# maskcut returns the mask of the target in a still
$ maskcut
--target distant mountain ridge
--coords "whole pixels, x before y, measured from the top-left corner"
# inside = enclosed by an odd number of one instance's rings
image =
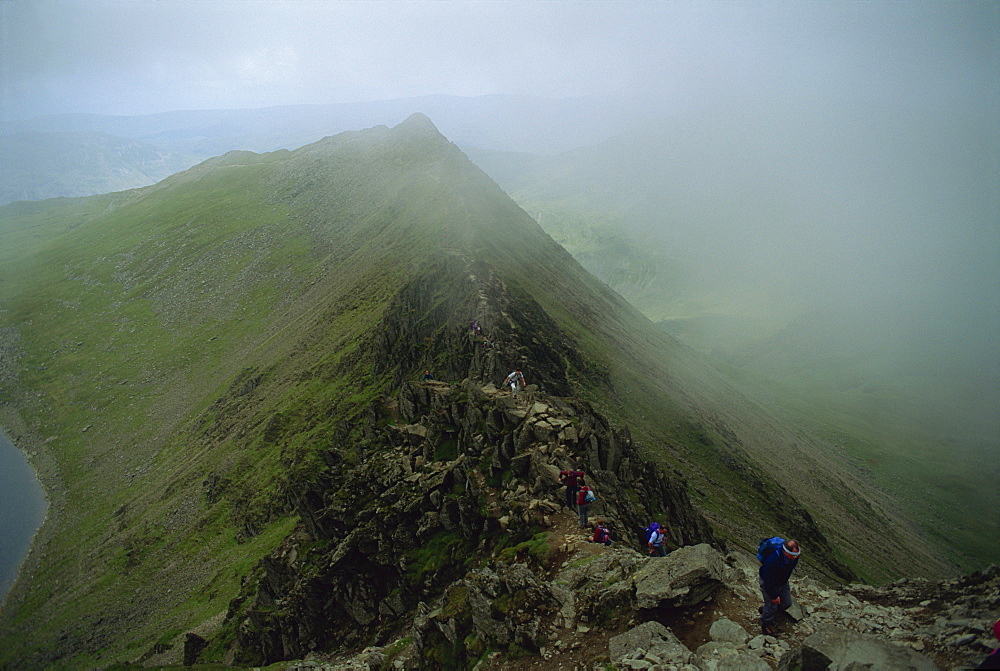
[[[100,132],[54,132],[46,133],[30,131],[0,135],[0,153],[4,158],[0,171],[0,205],[19,200],[39,200],[56,197],[78,197],[142,187],[192,166],[197,158],[164,150],[145,142]]]
[[[0,333],[23,361],[15,379],[0,380],[0,419],[42,467],[42,476],[62,500],[29,561],[33,571],[5,603],[1,663],[25,660],[99,665],[151,658],[166,633],[208,628],[219,647],[206,658],[221,659],[243,625],[230,616],[247,606],[245,584],[258,562],[284,544],[304,542],[325,567],[360,551],[374,576],[430,578],[421,595],[439,597],[438,569],[455,570],[451,519],[489,525],[488,502],[457,480],[427,500],[435,553],[374,553],[355,526],[382,512],[410,521],[402,511],[372,507],[386,489],[408,487],[405,473],[371,483],[369,494],[346,486],[337,474],[365,463],[391,463],[397,446],[385,443],[396,424],[418,419],[404,389],[426,369],[455,386],[428,436],[415,427],[413,440],[428,468],[462,459],[495,485],[525,475],[547,450],[545,425],[515,430],[472,390],[498,384],[510,369],[521,368],[549,404],[587,402],[614,438],[583,440],[569,415],[556,417],[577,449],[562,458],[584,461],[596,480],[620,497],[621,521],[657,516],[682,523],[678,541],[712,540],[747,548],[776,529],[799,537],[812,554],[811,570],[826,580],[885,579],[904,573],[939,574],[948,568],[884,497],[837,455],[837,448],[787,426],[737,392],[725,378],[588,273],[422,114],[397,125],[339,134],[294,151],[227,153],[143,189],[67,202],[18,203],[0,209],[0,235],[17,243],[0,276]],[[265,587],[249,614],[266,649],[296,613],[272,611]],[[614,460],[613,442],[663,470],[619,479],[630,470]],[[464,548],[486,562],[503,553],[497,528],[490,525],[480,544]],[[650,482],[668,482],[678,493],[672,504],[638,495]],[[503,543],[526,543],[541,529],[527,517]],[[526,479],[525,485],[551,491],[551,482]],[[366,615],[347,604],[347,615],[362,623]],[[481,339],[469,333],[472,318],[482,325]],[[39,228],[57,233],[38,244]]]
[[[50,115],[11,121],[7,132],[97,132],[132,138],[175,152],[206,158],[237,149],[259,152],[298,147],[337,133],[379,124],[394,126],[416,112],[430,115],[452,140],[461,145],[483,146],[491,149],[529,151],[547,154],[597,142],[622,129],[626,123],[615,101],[594,97],[559,99],[529,96],[498,95],[474,97],[430,95],[413,98],[354,103],[291,105],[253,109],[187,110],[130,116],[91,114]]]

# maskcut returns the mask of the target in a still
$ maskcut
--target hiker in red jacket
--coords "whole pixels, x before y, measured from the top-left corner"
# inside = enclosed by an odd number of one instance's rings
[[[599,523],[595,528],[594,533],[591,539],[591,543],[600,543],[610,547],[611,543],[611,536],[609,531],[604,524]]]
[[[559,482],[566,487],[565,498],[566,506],[571,510],[576,509],[576,500],[580,485],[583,484],[584,472],[580,470],[572,469],[560,471],[559,478]]]

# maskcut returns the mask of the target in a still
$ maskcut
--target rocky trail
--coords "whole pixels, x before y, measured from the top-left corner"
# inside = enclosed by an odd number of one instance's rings
[[[844,668],[853,661],[862,668],[911,669],[962,669],[977,665],[998,643],[989,632],[1000,612],[1000,567],[951,582],[905,581],[877,589],[862,584],[830,589],[805,576],[791,578],[794,605],[779,617],[779,636],[760,635],[758,613],[760,595],[756,587],[757,559],[742,553],[731,553],[724,559],[731,568],[725,581],[712,595],[692,606],[660,612],[666,618],[640,623],[639,617],[612,629],[590,626],[585,617],[551,625],[552,648],[543,650],[540,658],[530,658],[514,664],[504,661],[480,666],[485,669],[543,669],[557,671],[613,668],[694,670],[828,668]],[[576,515],[568,511],[559,516],[552,528],[554,581],[571,581],[574,568],[601,554],[633,550],[590,543],[590,534],[578,529]],[[649,557],[648,562],[668,561]],[[591,521],[605,522],[600,515]]]
[[[757,558],[711,537],[681,494],[671,494],[652,509],[667,510],[669,556],[655,559],[641,551],[637,531],[650,521],[639,517],[639,505],[623,495],[626,481],[647,504],[658,492],[672,491],[666,480],[643,484],[648,468],[628,442],[582,404],[528,392],[516,399],[490,385],[467,385],[463,391],[443,383],[411,384],[390,416],[420,418],[411,425],[396,421],[386,431],[397,448],[385,468],[411,487],[405,503],[392,506],[413,512],[404,528],[430,534],[437,524],[474,537],[489,528],[502,536],[530,526],[533,538],[477,564],[416,604],[412,620],[394,621],[383,605],[352,602],[353,617],[371,620],[373,612],[385,612],[386,646],[371,646],[352,656],[307,653],[300,661],[275,663],[271,668],[332,670],[363,669],[454,668],[455,662],[429,662],[429,655],[461,655],[479,670],[681,669],[685,670],[833,668],[922,669],[975,667],[996,644],[990,629],[1000,613],[1000,566],[944,583],[909,579],[881,587],[824,584],[809,573],[809,547],[804,545],[802,566],[791,579],[794,606],[778,618],[778,636],[759,635]],[[556,484],[559,469],[579,462],[597,495],[586,530],[563,502],[564,490]],[[285,608],[309,584],[272,562],[265,595],[272,607]],[[321,579],[337,593],[356,590],[358,558],[349,566],[329,562]],[[437,492],[448,490],[454,498],[475,492],[486,523],[478,514],[463,519],[461,503],[450,508]],[[435,435],[455,436],[459,455],[450,461],[431,460]],[[610,547],[588,542],[596,522],[606,522],[615,540]],[[310,534],[322,536],[318,515]],[[506,471],[500,480],[485,463]],[[333,524],[329,507],[323,524]],[[284,547],[282,557],[297,554]]]

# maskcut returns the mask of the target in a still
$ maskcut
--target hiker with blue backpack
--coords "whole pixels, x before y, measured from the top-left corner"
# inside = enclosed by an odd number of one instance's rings
[[[666,537],[659,523],[653,522],[647,529],[647,542],[649,549],[649,555],[653,557],[666,557],[666,552],[665,547]]]
[[[775,615],[791,606],[789,579],[797,564],[801,550],[798,543],[793,540],[785,540],[779,536],[761,540],[758,546],[757,558],[761,563],[759,570],[759,583],[763,599],[763,606],[759,609],[762,635],[776,635],[778,631],[774,624]]]

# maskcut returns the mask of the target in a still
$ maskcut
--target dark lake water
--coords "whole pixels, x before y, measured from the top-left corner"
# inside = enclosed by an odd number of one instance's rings
[[[16,577],[20,564],[26,557],[32,538],[44,519],[47,503],[41,486],[22,452],[13,446],[6,436],[0,431],[0,601],[4,598]]]

